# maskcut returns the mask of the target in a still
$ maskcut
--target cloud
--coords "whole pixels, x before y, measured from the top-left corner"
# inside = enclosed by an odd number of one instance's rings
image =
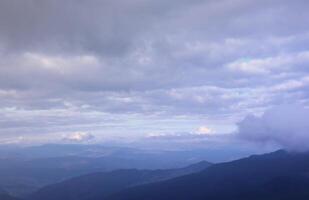
[[[238,60],[228,64],[227,67],[228,69],[242,72],[252,74],[266,74],[272,72],[270,71],[275,71],[292,68],[296,68],[300,65],[304,65],[309,63],[309,54],[309,51],[299,52],[295,54],[289,55],[291,54],[285,55],[279,55],[275,57],[262,58],[254,59],[246,58],[248,59]]]
[[[205,135],[203,134],[207,135],[212,134],[215,132],[213,130],[208,127],[204,126],[202,126],[198,128],[197,133],[198,134]]]
[[[84,142],[89,141],[95,138],[94,135],[91,134],[86,132],[77,132],[70,134],[63,137],[64,142],[65,141],[74,142]]]
[[[309,150],[309,125],[308,121],[309,117],[309,109],[304,107],[300,105],[280,105],[272,108],[266,111],[263,115],[259,117],[251,115],[252,116],[248,116],[238,124],[238,130],[237,136],[242,139],[258,143],[270,143],[281,146],[283,148],[290,150]]]
[[[149,132],[190,132],[205,123],[217,131],[219,127],[230,130],[242,118],[249,113],[259,114],[269,107],[284,103],[300,103],[309,106],[308,61],[309,29],[305,20],[309,17],[307,2],[302,0],[291,1],[287,0],[259,1],[233,0],[168,0],[133,0],[129,1],[115,0],[62,1],[58,0],[0,0],[0,137],[11,137],[39,138],[44,135],[59,139],[58,134],[79,130],[83,132],[91,131],[96,137],[143,136]]]

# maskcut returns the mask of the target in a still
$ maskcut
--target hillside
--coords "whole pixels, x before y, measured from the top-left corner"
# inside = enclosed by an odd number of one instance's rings
[[[126,188],[138,185],[143,184],[165,180],[201,171],[212,165],[208,162],[204,161],[184,168],[177,169],[159,170],[140,170],[134,169],[122,170],[118,170],[110,172],[106,172],[94,173],[70,179],[59,183],[44,187],[28,197],[29,200],[42,200],[40,199],[49,200],[80,200],[101,199],[107,196]]]
[[[290,199],[305,200],[309,199],[309,180],[308,176],[309,168],[309,153],[288,153],[284,151],[278,151],[273,153],[258,156],[254,156],[226,163],[216,164],[201,172],[173,179],[158,183],[149,184],[128,189],[108,198],[110,200],[167,200],[171,199],[184,200],[190,199],[199,200],[211,199],[212,200],[245,200],[249,199],[260,200],[279,200]]]

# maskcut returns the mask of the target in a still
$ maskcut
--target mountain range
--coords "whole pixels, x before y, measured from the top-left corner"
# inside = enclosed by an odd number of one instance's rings
[[[121,170],[117,170],[110,172],[104,172],[94,173],[74,178],[55,184],[44,187],[28,197],[27,199],[32,200],[61,200],[59,199],[68,200],[80,200],[103,199],[112,194],[120,191],[126,188],[149,183],[161,181],[201,171],[205,169],[212,164],[208,162],[204,161],[184,168],[175,169],[157,170],[141,170],[133,169]]]
[[[11,196],[4,191],[0,189],[0,200],[20,200],[16,198]]]
[[[191,199],[198,200],[265,200],[289,200],[293,199],[302,200],[309,200],[309,153],[290,153],[281,150],[276,152],[263,155],[254,156],[226,163],[215,164],[200,172],[183,176],[166,181],[148,184],[130,188],[122,191],[107,198],[109,200],[168,200],[172,199],[183,200],[187,200]]]
[[[294,199],[301,200],[309,200],[309,152],[297,153],[280,150],[275,152],[259,155],[254,155],[233,161],[214,164],[204,161],[186,167],[170,169],[124,169],[108,171],[92,172],[83,175],[79,175],[44,186],[28,195],[21,196],[23,200],[129,200],[168,200],[172,199],[183,200],[208,200],[288,200]],[[0,192],[2,199],[15,199],[4,192]],[[51,161],[51,168],[54,167]],[[43,173],[37,171],[38,174]]]
[[[163,169],[180,168],[206,159],[207,155],[200,152],[182,151],[144,150],[131,148],[119,147],[112,147],[100,145],[56,144],[48,144],[48,145],[25,147],[4,147],[0,148],[0,187],[14,196],[22,197],[32,193],[42,187],[69,179],[78,176],[98,172],[107,172],[119,169]]]

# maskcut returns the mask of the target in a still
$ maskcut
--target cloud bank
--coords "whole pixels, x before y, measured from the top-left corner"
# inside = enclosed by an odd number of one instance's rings
[[[263,143],[272,143],[278,145],[283,148],[290,150],[298,151],[309,150],[309,125],[308,121],[309,117],[309,109],[305,108],[300,105],[281,105],[266,111],[263,115],[259,117],[251,115],[246,117],[243,121],[241,121],[238,125],[239,130],[237,134],[241,139],[247,140],[252,142]]]
[[[233,131],[237,122],[249,113],[260,114],[270,107],[281,104],[299,103],[305,106],[309,106],[309,50],[308,2],[304,0],[261,0],[257,1],[239,0],[115,0],[0,0],[0,139],[17,140],[21,137],[28,141],[40,138],[55,140],[62,134],[75,131],[90,132],[99,140],[115,138],[122,139],[142,137],[149,133],[173,134],[181,132],[191,133],[206,124],[215,132],[224,133]]]

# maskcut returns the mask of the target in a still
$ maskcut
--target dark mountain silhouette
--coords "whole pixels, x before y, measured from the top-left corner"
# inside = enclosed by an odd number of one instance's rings
[[[276,152],[258,156],[254,156],[226,163],[216,164],[201,172],[188,175],[160,182],[143,185],[130,188],[124,190],[107,198],[109,200],[171,200],[169,199],[186,200],[190,199],[199,200],[204,200],[208,199],[213,200],[287,200],[295,199],[300,200],[309,200],[309,153],[288,153],[282,150]]]
[[[20,200],[16,198],[11,196],[4,191],[0,189],[0,200]]]
[[[184,168],[164,170],[138,170],[134,169],[128,170],[118,170],[110,172],[105,172],[95,173],[74,178],[55,184],[45,187],[39,190],[27,198],[30,200],[80,200],[101,199],[111,194],[119,191],[128,187],[143,184],[159,181],[165,180],[188,174],[197,172],[201,171],[212,165],[208,162],[204,161]]]
[[[3,200],[20,200],[7,194],[0,194],[0,199]]]

